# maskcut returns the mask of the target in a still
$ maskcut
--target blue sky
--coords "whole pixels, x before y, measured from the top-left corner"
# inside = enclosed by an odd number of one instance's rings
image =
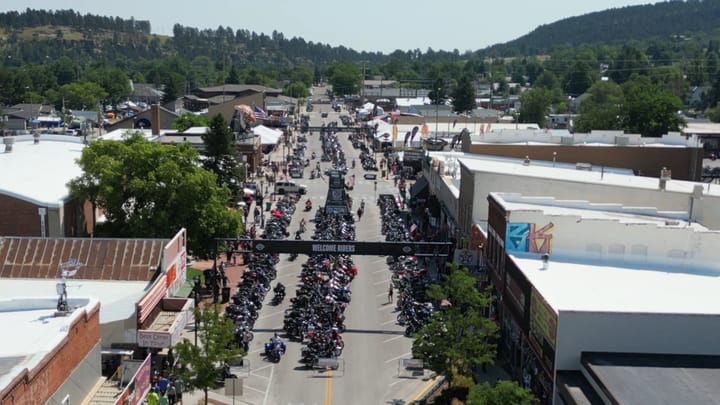
[[[497,1],[465,0],[424,0],[406,1],[364,0],[360,1],[300,0],[229,1],[149,0],[98,1],[76,0],[3,0],[0,4],[0,11],[35,9],[72,9],[81,13],[144,20],[149,20],[154,33],[171,34],[174,23],[190,27],[215,29],[220,26],[271,34],[275,30],[290,38],[297,36],[309,41],[345,46],[353,49],[388,53],[397,49],[444,50],[477,50],[496,43],[506,42],[528,33],[538,26],[551,23],[563,18],[630,5],[655,3],[651,1],[623,0],[514,0]]]

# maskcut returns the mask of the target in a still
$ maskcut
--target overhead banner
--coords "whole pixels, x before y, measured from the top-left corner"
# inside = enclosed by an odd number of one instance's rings
[[[344,241],[266,240],[252,240],[245,242],[248,249],[255,253],[287,253],[310,254],[338,254],[392,256],[447,256],[452,244],[448,242],[366,242]]]

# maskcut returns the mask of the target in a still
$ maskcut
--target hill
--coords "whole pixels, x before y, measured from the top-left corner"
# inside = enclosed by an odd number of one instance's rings
[[[672,38],[686,39],[701,34],[717,33],[720,22],[720,0],[689,0],[687,1],[670,1],[653,4],[615,8],[560,20],[550,24],[542,25],[524,36],[508,42],[491,46],[477,52],[485,56],[508,56],[548,54],[557,49],[601,45],[616,45],[631,41],[648,41],[657,39],[668,40]]]

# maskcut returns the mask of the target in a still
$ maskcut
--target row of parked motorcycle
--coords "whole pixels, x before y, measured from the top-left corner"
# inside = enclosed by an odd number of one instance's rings
[[[245,253],[243,255],[244,263],[249,263],[242,276],[242,280],[238,283],[236,292],[231,298],[231,303],[226,306],[225,316],[232,319],[236,325],[235,336],[235,341],[238,346],[247,352],[250,344],[254,337],[252,330],[262,308],[265,297],[270,288],[272,281],[276,278],[277,274],[275,267],[279,260],[278,255],[265,253]],[[264,239],[285,239],[289,234],[287,230],[294,212],[296,201],[288,195],[277,201],[273,214],[265,223],[264,233],[260,236]],[[276,351],[274,347],[264,353],[269,360],[277,362],[284,351],[284,345],[278,346]],[[284,288],[280,283],[274,289],[276,294],[272,301],[277,306],[285,296]]]
[[[410,336],[420,330],[431,318],[434,308],[426,295],[426,291],[429,286],[426,267],[414,256],[401,256],[396,259],[391,257],[388,258],[388,263],[391,273],[392,286],[399,293],[396,302],[397,320],[398,324],[405,327],[405,336]],[[381,214],[381,231],[386,237],[386,241],[410,241],[407,222],[403,218],[402,212],[398,207],[393,195],[381,195],[378,201]]]

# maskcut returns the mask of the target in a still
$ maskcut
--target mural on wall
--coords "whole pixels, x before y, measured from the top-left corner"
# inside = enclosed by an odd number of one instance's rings
[[[554,224],[551,222],[546,225],[539,228],[533,223],[508,223],[506,234],[506,252],[514,252],[551,253],[552,249],[552,244]]]

